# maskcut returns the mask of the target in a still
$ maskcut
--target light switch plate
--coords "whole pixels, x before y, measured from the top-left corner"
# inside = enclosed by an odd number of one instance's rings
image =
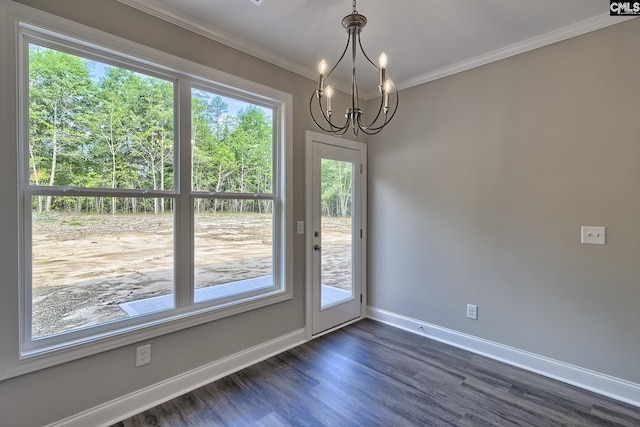
[[[589,226],[581,226],[581,243],[586,244],[594,244],[605,245],[605,227]]]

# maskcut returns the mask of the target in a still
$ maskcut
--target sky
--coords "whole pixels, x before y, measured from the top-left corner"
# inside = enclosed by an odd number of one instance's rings
[[[89,61],[90,78],[95,82],[98,82],[102,77],[106,75],[110,65],[95,61]],[[228,107],[226,115],[236,116],[241,109],[245,109],[252,104],[239,100],[220,95]],[[271,109],[258,106],[256,106],[265,113],[266,118],[270,121],[273,113]]]

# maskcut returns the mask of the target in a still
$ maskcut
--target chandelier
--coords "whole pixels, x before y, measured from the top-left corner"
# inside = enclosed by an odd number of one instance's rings
[[[324,131],[340,136],[345,134],[350,127],[353,131],[356,137],[360,131],[368,135],[378,134],[393,118],[397,110],[399,99],[397,90],[391,79],[386,77],[387,56],[384,52],[379,55],[378,66],[371,60],[364,50],[361,43],[360,34],[367,21],[366,17],[358,13],[356,9],[356,0],[353,0],[352,13],[342,18],[342,25],[347,31],[348,35],[347,44],[338,61],[327,74],[328,65],[324,59],[320,62],[318,88],[311,95],[309,106],[311,116],[318,127]],[[363,123],[363,112],[359,104],[359,97],[356,68],[356,56],[358,46],[364,58],[379,72],[379,104],[376,114],[369,123]],[[344,123],[335,123],[331,104],[334,90],[330,85],[325,86],[326,81],[344,58],[351,45],[352,63],[351,106],[346,111]],[[392,98],[390,103],[390,94],[395,94]],[[317,99],[317,107],[313,101]],[[391,110],[390,105],[394,105]]]

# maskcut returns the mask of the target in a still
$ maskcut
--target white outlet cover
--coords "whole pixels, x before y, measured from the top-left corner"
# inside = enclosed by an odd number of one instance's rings
[[[581,244],[595,244],[604,245],[605,243],[606,232],[605,227],[593,226],[581,226]]]
[[[474,320],[477,320],[477,305],[468,304],[467,307],[467,318]]]
[[[151,363],[151,352],[150,343],[136,348],[136,367],[146,365]]]

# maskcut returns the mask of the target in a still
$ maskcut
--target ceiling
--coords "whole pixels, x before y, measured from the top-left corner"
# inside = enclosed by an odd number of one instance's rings
[[[609,16],[609,2],[604,0],[362,0],[357,5],[358,12],[366,16],[369,22],[362,32],[362,45],[374,62],[383,49],[389,58],[388,73],[400,90],[620,22],[624,18]],[[117,0],[124,3],[304,76],[317,79],[317,64],[324,58],[332,67],[346,45],[347,34],[341,25],[341,19],[351,12],[352,4],[350,0]],[[377,72],[372,68],[366,70],[364,62],[358,62],[358,83],[365,97],[375,96],[377,88]],[[334,86],[344,89],[349,87],[351,68],[347,57],[333,75],[339,80]]]

